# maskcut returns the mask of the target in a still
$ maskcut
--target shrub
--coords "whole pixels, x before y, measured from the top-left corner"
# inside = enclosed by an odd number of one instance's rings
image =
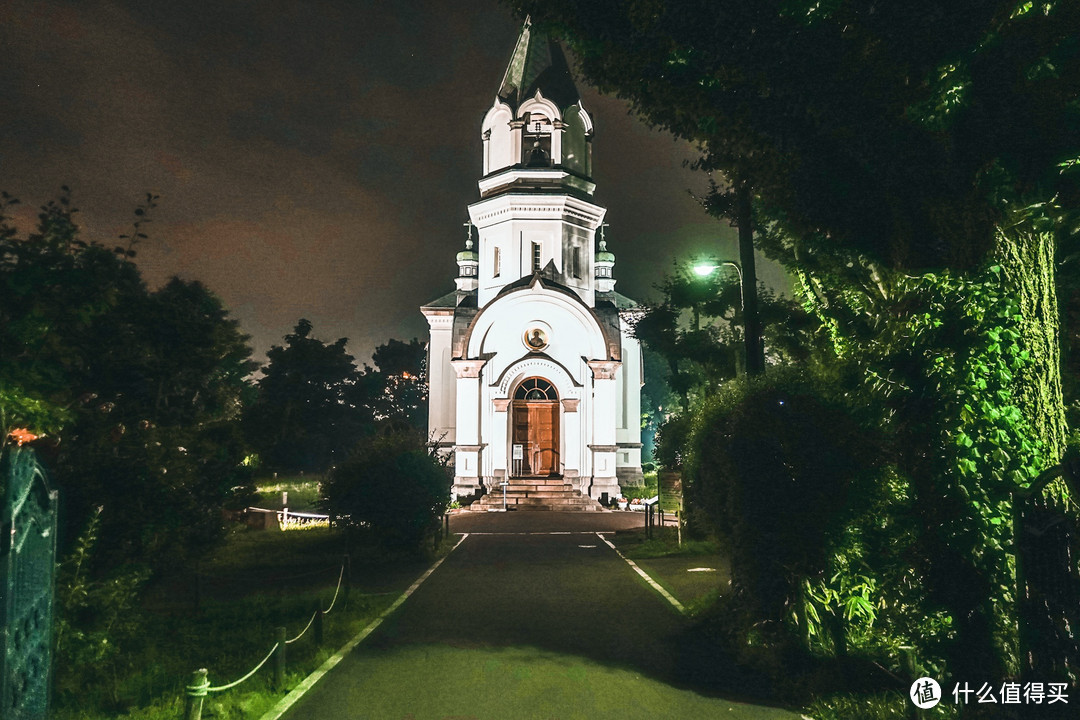
[[[425,437],[413,428],[400,424],[383,426],[378,433],[361,441],[347,461],[332,471],[322,491],[332,514],[348,516],[351,526],[364,528],[386,545],[418,548],[426,535],[436,529],[449,501],[451,479],[445,466],[427,446]]]
[[[857,477],[873,474],[879,454],[874,440],[847,408],[822,381],[794,371],[776,371],[757,379],[730,383],[697,411],[685,455],[687,500],[702,509],[731,550],[733,590],[752,617],[751,622],[765,623],[761,627],[778,627],[792,607],[806,603],[808,581],[832,577],[831,566],[856,506],[862,501],[853,490]],[[810,600],[837,596],[822,590]]]

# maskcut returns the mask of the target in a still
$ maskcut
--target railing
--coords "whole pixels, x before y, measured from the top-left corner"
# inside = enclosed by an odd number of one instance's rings
[[[207,668],[196,669],[192,674],[190,683],[185,687],[184,720],[201,720],[204,701],[208,694],[226,691],[239,685],[251,678],[273,657],[273,686],[277,689],[283,687],[286,664],[286,647],[298,641],[309,631],[314,629],[314,640],[317,646],[322,644],[324,617],[333,610],[344,586],[346,604],[349,591],[349,558],[346,554],[342,562],[334,595],[329,606],[324,610],[317,601],[316,607],[306,626],[294,638],[287,639],[286,627],[277,627],[275,631],[274,644],[265,657],[247,673],[235,681],[219,686],[211,686]]]

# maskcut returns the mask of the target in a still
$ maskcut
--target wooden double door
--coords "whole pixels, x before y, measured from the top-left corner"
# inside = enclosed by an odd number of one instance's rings
[[[514,400],[512,407],[512,444],[521,447],[522,453],[521,463],[515,462],[514,466],[519,476],[548,476],[557,475],[560,469],[559,454],[559,400]]]

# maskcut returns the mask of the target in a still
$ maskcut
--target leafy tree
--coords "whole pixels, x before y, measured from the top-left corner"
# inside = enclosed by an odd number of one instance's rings
[[[635,325],[634,333],[646,348],[660,356],[666,369],[666,381],[685,412],[695,398],[707,395],[720,384],[746,371],[740,278],[733,273],[716,272],[702,277],[677,263],[675,270],[667,276],[660,288],[663,294],[661,301],[647,307]],[[808,359],[815,352],[819,353],[825,349],[817,333],[820,323],[797,303],[761,286],[758,291],[759,314],[765,338],[765,353],[768,364],[775,366]]]
[[[257,384],[258,395],[246,418],[249,440],[269,466],[286,470],[323,471],[346,458],[349,450],[372,421],[372,409],[363,404],[367,399],[356,392],[358,374],[351,355],[346,352],[346,337],[327,344],[311,335],[312,323],[301,318],[292,334],[285,336],[285,345],[272,347],[267,354],[268,362]]]
[[[63,549],[101,512],[97,561],[103,568],[131,561],[151,566],[212,541],[221,533],[220,507],[234,487],[245,484],[239,465],[243,450],[234,433],[245,376],[252,370],[245,338],[216,297],[200,284],[174,279],[156,292],[147,290],[132,259],[155,199],[152,195],[138,210],[128,245],[112,249],[81,240],[67,188],[58,200],[43,206],[36,230],[25,237],[0,217],[0,411],[5,427],[27,427],[51,440],[54,476],[63,494]],[[5,209],[15,202],[5,194]]]
[[[364,528],[380,541],[388,545],[419,549],[425,538],[439,527],[438,523],[449,502],[452,479],[444,463],[427,443],[424,434],[402,422],[382,422],[377,433],[360,441],[348,460],[334,469],[322,491],[333,514],[347,516],[353,526]]]
[[[246,424],[249,440],[270,467],[286,470],[323,471],[343,461],[359,439],[373,432],[376,421],[404,422],[418,428],[426,427],[427,388],[424,345],[415,339],[408,343],[393,339],[378,347],[371,358],[377,367],[366,366],[358,370],[351,355],[346,352],[346,337],[329,344],[311,336],[312,324],[301,318],[292,334],[285,336],[286,345],[271,347],[263,377],[259,380],[257,398],[247,411]]]
[[[382,392],[376,404],[378,416],[382,419],[401,420],[418,429],[427,429],[427,391],[426,346],[415,338],[407,343],[391,338],[387,343],[379,346],[371,357],[377,369],[377,375],[382,384]],[[364,374],[372,374],[376,372],[366,366]]]

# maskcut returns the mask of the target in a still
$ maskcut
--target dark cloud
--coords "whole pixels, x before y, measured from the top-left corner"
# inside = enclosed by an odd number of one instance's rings
[[[137,260],[152,283],[175,274],[204,281],[224,299],[263,352],[305,316],[323,338],[349,337],[352,352],[362,360],[386,338],[423,336],[426,328],[417,306],[451,289],[467,204],[476,200],[481,163],[480,126],[512,50],[520,24],[495,3],[232,0],[224,2],[10,0],[0,6],[0,47],[5,47],[5,68],[0,73],[0,186],[32,207],[54,196],[62,183],[73,187],[86,233],[107,242],[128,228],[133,208],[148,191],[162,196]],[[630,119],[623,104],[582,87],[583,102],[597,120],[595,162],[598,201],[607,207],[620,291],[644,297],[673,257],[706,250],[734,253],[732,229],[706,218],[685,190],[705,183],[682,165],[693,149]]]

